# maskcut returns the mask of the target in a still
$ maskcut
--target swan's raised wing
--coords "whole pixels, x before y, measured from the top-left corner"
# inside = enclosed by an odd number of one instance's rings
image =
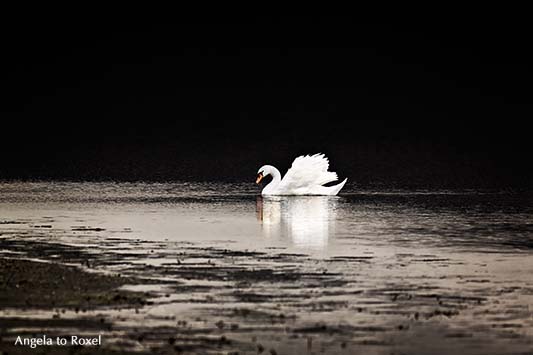
[[[337,180],[338,178],[336,172],[328,172],[329,164],[328,159],[322,154],[317,154],[310,156],[300,156],[295,159],[291,167],[287,172],[280,183],[280,188],[285,191],[289,191],[297,193],[306,193],[306,189],[322,185]]]

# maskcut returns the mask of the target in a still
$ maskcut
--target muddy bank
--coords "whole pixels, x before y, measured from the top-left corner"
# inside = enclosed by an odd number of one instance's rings
[[[12,259],[0,259],[0,304],[2,308],[12,307],[29,308],[54,309],[70,308],[81,312],[98,307],[125,307],[142,306],[146,301],[146,294],[137,292],[118,290],[120,286],[127,284],[139,284],[138,280],[118,275],[107,275],[85,272],[74,266],[67,266],[55,263],[41,262]]]
[[[437,354],[464,353],[520,353],[530,345],[532,284],[528,275],[514,272],[512,281],[508,272],[498,275],[498,271],[527,261],[528,257],[480,255],[461,255],[414,253],[373,254],[316,259],[304,254],[237,250],[178,243],[105,238],[99,240],[100,249],[95,254],[92,238],[86,247],[57,243],[55,233],[34,237],[14,235],[0,237],[0,313],[1,349],[10,353],[92,353],[229,354],[283,354],[306,353],[347,354],[433,353]],[[34,349],[13,346],[16,336],[42,336],[102,335],[104,341],[100,347],[42,347]]]
[[[411,249],[374,248],[320,258],[279,248],[270,250],[247,250],[227,244],[219,247],[188,242],[118,238],[92,231],[80,235],[72,231],[55,228],[36,230],[31,227],[5,230],[0,240],[0,349],[9,353],[76,353],[227,354],[284,354],[307,353],[342,354],[451,354],[506,354],[527,353],[531,344],[533,291],[531,254],[522,252],[451,253],[439,248]],[[43,334],[50,336],[102,336],[102,345],[97,347],[41,347],[33,349],[13,345],[17,336],[34,337]]]
[[[94,315],[96,310],[141,307],[147,302],[147,293],[120,290],[118,287],[129,284],[138,284],[139,280],[118,275],[108,275],[86,272],[77,267],[53,263],[5,258],[0,260],[0,310],[33,314],[37,317],[19,317],[15,316],[2,318],[0,325],[0,354],[70,354],[74,353],[87,354],[111,354],[117,352],[103,347],[64,346],[40,346],[33,348],[27,346],[15,345],[17,337],[23,339],[38,338],[44,335],[50,338],[57,337],[68,337],[72,335],[94,337],[112,330],[112,325],[108,318]],[[75,319],[67,314],[76,314]]]

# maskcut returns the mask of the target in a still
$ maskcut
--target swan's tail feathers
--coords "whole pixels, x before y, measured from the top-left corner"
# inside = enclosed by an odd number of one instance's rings
[[[330,182],[337,181],[338,179],[337,175],[335,172],[331,172],[327,171],[321,174],[320,179],[318,182],[319,185],[323,185]]]
[[[329,187],[328,186],[329,191],[329,195],[336,196],[339,192],[344,186],[347,181],[347,178],[345,178],[342,182],[336,185]]]

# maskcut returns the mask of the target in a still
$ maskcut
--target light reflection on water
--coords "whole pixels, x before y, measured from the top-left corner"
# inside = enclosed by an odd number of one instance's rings
[[[399,353],[424,354],[448,353],[483,354],[528,353],[533,337],[533,284],[531,280],[533,269],[533,204],[530,194],[466,191],[346,191],[339,197],[258,197],[259,189],[252,184],[171,183],[167,184],[119,183],[0,183],[0,239],[7,250],[0,249],[0,256],[26,255],[62,259],[56,243],[81,246],[100,268],[138,277],[170,279],[181,288],[191,283],[204,289],[163,289],[155,305],[127,315],[121,312],[119,321],[137,328],[139,324],[175,326],[175,319],[166,321],[163,316],[188,317],[188,322],[205,316],[209,322],[198,327],[215,327],[214,319],[235,322],[233,310],[242,308],[269,313],[269,323],[282,312],[296,317],[284,319],[279,328],[271,328],[273,344],[281,344],[280,353],[303,353],[308,345],[299,338],[287,337],[287,324],[296,329],[315,329],[318,322],[327,323],[328,335],[322,337],[331,347],[325,353],[338,354],[339,345],[328,338],[339,330],[340,339],[364,347],[355,353]],[[247,342],[257,329],[258,338],[269,340],[253,318],[248,315],[230,336]],[[20,310],[15,311],[5,316],[20,316]]]
[[[279,247],[288,248],[295,252],[335,254],[358,254],[364,248],[380,246],[427,247],[445,247],[484,250],[492,249],[529,250],[533,247],[533,206],[531,195],[468,191],[344,191],[340,197],[258,197],[259,188],[253,184],[179,183],[121,183],[18,182],[14,183],[0,183],[0,221],[19,220],[25,224],[3,225],[3,230],[25,228],[29,225],[49,224],[53,229],[68,231],[79,227],[102,228],[115,237],[222,244],[232,242],[233,246],[248,249]]]
[[[261,222],[263,235],[271,239],[281,235],[286,235],[292,242],[296,246],[301,248],[318,249],[323,249],[327,246],[329,236],[334,234],[334,230],[336,222],[337,197],[317,196],[309,197],[304,196],[300,197],[257,197],[257,209],[258,217]]]

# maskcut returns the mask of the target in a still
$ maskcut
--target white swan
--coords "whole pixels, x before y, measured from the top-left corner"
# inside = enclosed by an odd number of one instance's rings
[[[279,170],[273,166],[269,165],[264,165],[259,169],[256,183],[259,184],[264,177],[268,175],[272,175],[273,179],[262,191],[261,195],[337,195],[345,184],[347,179],[336,185],[332,186],[321,186],[327,183],[338,180],[337,173],[328,171],[329,165],[328,159],[322,154],[310,155],[296,157],[290,168],[282,179]]]

